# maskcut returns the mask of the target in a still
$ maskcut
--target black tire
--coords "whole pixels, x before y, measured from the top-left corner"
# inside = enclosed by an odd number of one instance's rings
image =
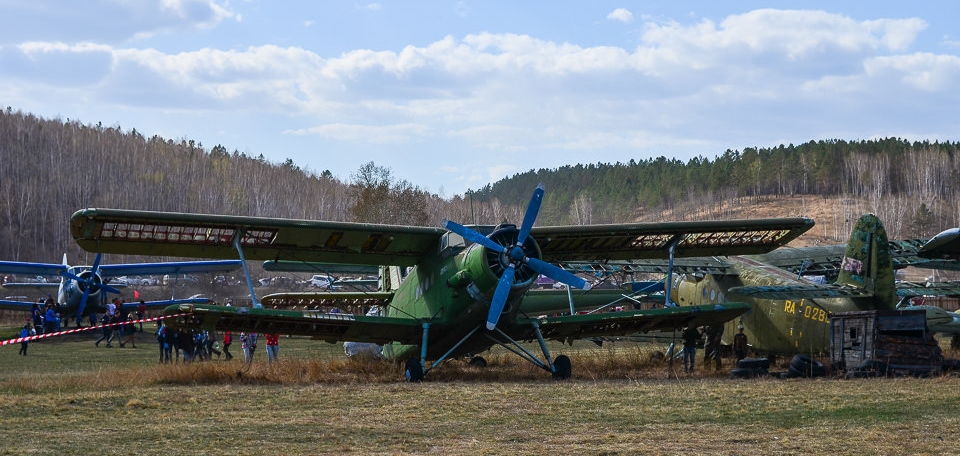
[[[745,379],[754,378],[758,376],[756,370],[751,368],[735,368],[730,371],[730,378],[735,379]]]
[[[948,372],[960,370],[960,360],[954,359],[944,359],[942,365],[942,369],[944,372]]]
[[[422,382],[424,378],[424,371],[419,359],[409,359],[406,361],[405,376],[409,382]]]
[[[745,358],[738,361],[737,366],[738,368],[753,369],[769,369],[770,365],[769,359],[765,358]]]
[[[484,357],[478,356],[473,356],[469,361],[469,365],[475,367],[484,368],[482,367],[487,367],[487,362]]]
[[[553,378],[559,380],[564,380],[569,379],[572,375],[572,365],[570,359],[565,355],[559,355],[554,361],[554,367]]]
[[[805,377],[818,377],[826,375],[826,368],[821,362],[806,355],[797,354],[792,360],[789,369],[791,373],[796,373],[800,376]]]

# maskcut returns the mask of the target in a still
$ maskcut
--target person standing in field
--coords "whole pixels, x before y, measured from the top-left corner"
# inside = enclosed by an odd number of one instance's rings
[[[31,336],[31,332],[30,323],[26,323],[20,332],[20,338],[26,338]],[[18,354],[25,356],[27,355],[28,341],[23,339],[21,342],[21,347]]]
[[[739,325],[738,329],[738,333],[734,337],[733,345],[737,362],[745,358],[748,347],[748,339],[744,332],[744,327]]]
[[[692,373],[694,369],[696,350],[697,344],[701,337],[701,334],[696,327],[691,325],[682,332],[683,348],[683,363],[684,373]]]
[[[271,365],[278,356],[279,345],[278,347],[279,335],[277,334],[267,333],[265,335],[266,345],[266,349],[268,357],[268,361]]]
[[[232,342],[232,333],[229,331],[225,331],[223,337],[223,352],[226,356],[226,360],[230,361],[233,357],[231,353],[229,352],[229,348]]]
[[[241,341],[242,345],[241,347],[244,354],[245,360],[248,364],[252,362],[258,338],[257,333],[241,333]]]

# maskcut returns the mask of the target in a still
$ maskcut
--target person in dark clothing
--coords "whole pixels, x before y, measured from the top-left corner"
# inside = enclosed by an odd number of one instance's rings
[[[696,351],[696,347],[701,335],[700,331],[695,326],[690,326],[682,332],[683,348],[683,364],[685,373],[692,373],[694,369]]]
[[[745,358],[747,353],[748,345],[748,339],[744,332],[743,326],[738,327],[738,333],[734,336],[733,345],[734,350],[737,361]]]
[[[29,322],[23,326],[20,332],[20,338],[26,338],[31,336],[31,331]],[[28,341],[24,339],[21,343],[21,347],[18,354],[25,356],[27,355]]]
[[[720,352],[722,340],[723,325],[714,325],[706,328],[704,332],[705,338],[705,354],[704,365],[707,366],[712,359],[715,363],[715,369],[719,371],[722,366],[721,352]]]
[[[230,331],[225,331],[223,338],[223,352],[226,357],[226,360],[230,361],[233,357],[231,353],[229,352],[229,348],[232,342],[232,335]]]
[[[112,330],[108,323],[110,323],[110,318],[106,314],[101,317],[100,322],[102,326],[102,336],[95,342],[95,346],[99,347],[99,342],[106,340],[107,342],[106,347],[111,348],[112,346],[110,342],[110,339],[112,335]]]

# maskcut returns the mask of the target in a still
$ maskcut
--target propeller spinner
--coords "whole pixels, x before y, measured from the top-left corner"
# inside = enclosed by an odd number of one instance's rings
[[[64,271],[60,274],[77,282],[79,288],[83,290],[83,294],[77,310],[77,321],[79,322],[82,316],[90,295],[100,291],[104,291],[119,294],[119,290],[103,283],[99,275],[99,267],[101,259],[101,254],[97,254],[92,268],[86,273],[81,273],[80,276]]]
[[[528,206],[518,234],[516,243],[511,245],[502,245],[489,237],[484,236],[472,229],[448,220],[441,222],[444,228],[499,254],[502,260],[506,265],[500,277],[491,302],[486,324],[488,330],[495,329],[501,314],[505,306],[510,290],[513,285],[517,269],[526,266],[538,273],[573,287],[586,290],[590,290],[590,284],[577,276],[551,264],[534,257],[528,256],[524,246],[539,212],[544,192],[543,184],[539,184],[535,190]]]

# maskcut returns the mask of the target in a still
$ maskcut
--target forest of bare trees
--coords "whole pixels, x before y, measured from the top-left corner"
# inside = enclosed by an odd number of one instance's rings
[[[393,177],[391,170],[369,162],[356,171],[346,183],[333,177],[329,170],[317,173],[302,169],[289,160],[281,165],[216,146],[209,148],[190,140],[143,136],[135,128],[125,131],[119,126],[89,125],[75,120],[45,119],[8,108],[0,112],[0,207],[0,260],[57,262],[65,252],[72,262],[89,263],[92,259],[72,242],[68,228],[69,215],[82,208],[95,207],[437,226],[443,218],[469,223],[519,222],[532,190],[539,181],[549,188],[538,223],[542,225],[655,221],[665,218],[729,218],[737,206],[763,198],[802,195],[837,200],[835,217],[854,217],[867,211],[879,214],[894,236],[927,237],[945,228],[960,225],[960,160],[956,144],[913,143],[893,139],[867,142],[813,142],[798,146],[726,152],[712,160],[699,157],[686,163],[662,157],[624,164],[573,165],[551,170],[530,171],[448,199],[423,191],[415,184]]]

